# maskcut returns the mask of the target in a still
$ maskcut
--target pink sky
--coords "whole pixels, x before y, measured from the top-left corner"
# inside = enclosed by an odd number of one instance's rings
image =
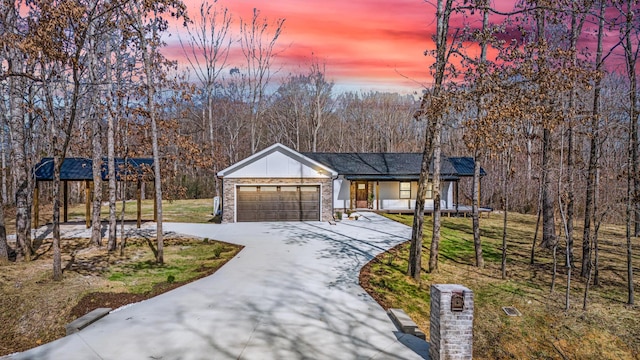
[[[239,17],[250,19],[254,6],[259,9],[262,16],[274,21],[280,18],[286,19],[284,30],[277,44],[283,49],[279,54],[277,62],[282,69],[279,74],[304,73],[309,68],[312,55],[326,64],[326,77],[335,83],[338,90],[371,90],[409,92],[420,91],[429,81],[429,59],[423,55],[430,41],[429,28],[433,27],[434,10],[432,6],[420,0],[275,0],[269,1],[219,0],[218,4],[227,7],[234,16],[232,27],[236,30],[239,26]],[[169,58],[179,60],[184,56],[175,33],[167,39],[168,45],[165,53]],[[190,16],[197,14],[201,0],[186,0]],[[185,33],[176,23],[173,27],[185,38]],[[242,66],[241,59],[232,60],[230,65]]]
[[[237,32],[241,18],[250,20],[254,6],[258,8],[262,16],[274,22],[279,18],[286,18],[284,30],[278,42],[282,51],[278,55],[275,68],[280,68],[279,75],[305,73],[309,67],[312,55],[326,64],[326,78],[334,82],[338,91],[351,90],[355,91],[366,90],[390,91],[405,93],[419,92],[430,84],[429,66],[432,62],[431,58],[424,56],[424,50],[435,48],[430,38],[435,30],[435,7],[422,0],[273,0],[266,1],[232,0],[219,0],[218,5],[227,7],[234,16],[233,31]],[[169,43],[164,55],[183,62],[183,53],[178,42],[177,31],[186,39],[186,34],[179,24],[173,24],[173,35],[165,40]],[[513,10],[513,0],[493,0],[492,5],[502,11]],[[195,17],[202,0],[185,0],[191,17]],[[451,28],[463,22],[460,15],[453,15],[451,21]],[[242,67],[242,58],[232,59],[228,65]],[[481,26],[479,20],[470,24],[475,27]],[[617,41],[617,36],[612,36],[611,42]]]

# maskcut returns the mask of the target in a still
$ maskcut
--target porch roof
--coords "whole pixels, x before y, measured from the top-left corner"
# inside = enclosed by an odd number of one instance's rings
[[[348,179],[355,180],[419,180],[422,157],[422,153],[314,153],[311,152],[302,154],[333,169]],[[447,156],[441,156],[441,178],[445,180],[458,180],[460,176],[458,170]],[[432,174],[433,164],[431,164],[430,171]],[[474,164],[472,158],[470,163]]]
[[[474,168],[474,161],[472,157],[450,157],[449,160],[454,167],[455,167],[457,172],[459,176],[473,176]],[[486,174],[485,170],[481,166],[480,171],[480,176],[485,176]]]

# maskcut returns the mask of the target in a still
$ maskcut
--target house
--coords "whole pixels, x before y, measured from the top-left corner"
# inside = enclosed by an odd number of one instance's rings
[[[369,209],[396,212],[410,212],[414,210],[419,178],[422,153],[300,153],[278,143],[263,150],[219,172],[223,185],[223,222],[268,221],[326,221],[332,219],[336,210],[355,209]],[[441,209],[446,212],[459,212],[457,184],[461,178],[473,176],[473,158],[441,158]],[[425,212],[433,209],[433,192],[431,181],[428,185]]]

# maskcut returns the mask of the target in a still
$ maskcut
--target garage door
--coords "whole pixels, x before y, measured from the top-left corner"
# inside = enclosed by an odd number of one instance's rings
[[[237,222],[272,221],[316,221],[320,220],[320,192],[319,186],[300,185],[298,186],[238,186],[237,191]]]

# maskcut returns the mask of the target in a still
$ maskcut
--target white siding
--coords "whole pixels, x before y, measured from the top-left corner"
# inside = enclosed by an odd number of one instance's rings
[[[300,162],[278,151],[276,151],[261,158],[234,171],[226,176],[228,178],[328,178],[332,176],[325,171],[319,171]]]
[[[350,181],[346,179],[342,178],[334,179],[334,190],[333,188],[334,195],[334,199],[333,203],[334,205],[334,209],[345,209],[350,208]]]
[[[388,181],[384,182],[380,181],[379,186],[380,206],[381,210],[404,209],[415,209],[415,199],[417,192],[418,185],[415,181],[411,183],[411,199],[400,199],[399,181]],[[454,209],[453,198],[453,189],[454,187],[452,182],[444,181],[446,182],[442,182],[441,203],[441,209]],[[425,209],[433,209],[433,199],[426,199],[425,205]]]

